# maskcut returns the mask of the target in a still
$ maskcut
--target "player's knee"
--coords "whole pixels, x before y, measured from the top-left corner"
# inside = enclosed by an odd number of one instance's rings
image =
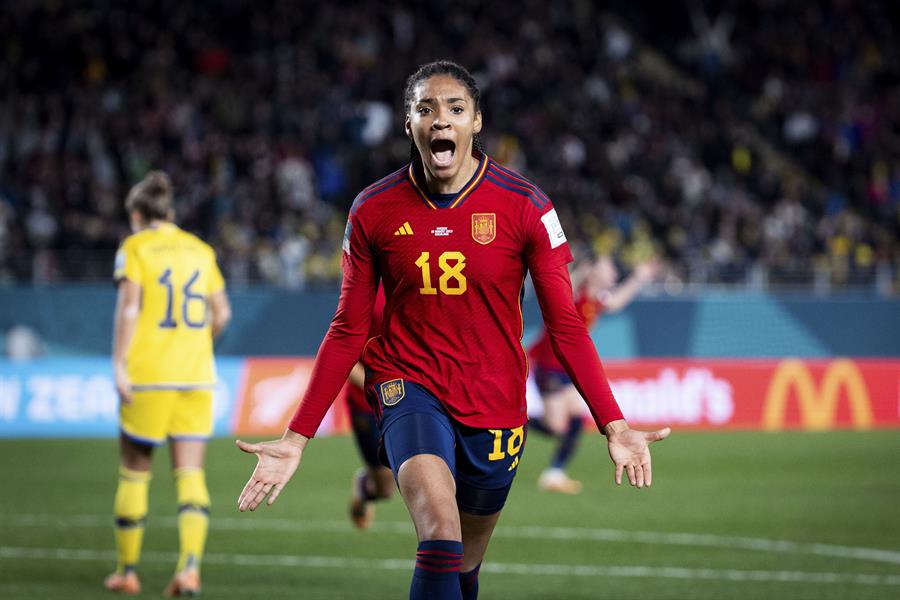
[[[180,507],[191,507],[199,509],[207,509],[210,505],[210,499],[207,486],[205,480],[205,473],[202,468],[190,467],[174,469],[174,474],[176,486],[177,501]]]
[[[446,540],[461,541],[461,531],[457,520],[447,517],[436,516],[432,518],[419,520],[417,522],[417,530],[419,541],[436,540]]]

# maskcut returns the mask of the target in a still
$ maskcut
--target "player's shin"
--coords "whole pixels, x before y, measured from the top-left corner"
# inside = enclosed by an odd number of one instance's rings
[[[565,469],[575,452],[583,427],[583,419],[579,416],[574,416],[570,418],[566,431],[561,438],[553,460],[552,467],[560,469]]]
[[[178,524],[180,548],[179,557],[176,572],[189,568],[199,569],[207,535],[208,528],[210,500],[203,469],[194,467],[187,467],[174,470],[178,505]]]
[[[114,505],[114,510],[116,522],[116,539],[118,558],[116,572],[120,574],[135,569],[139,561],[147,512],[149,483],[151,478],[151,473],[147,471],[136,471],[122,466],[119,470],[119,478]]]

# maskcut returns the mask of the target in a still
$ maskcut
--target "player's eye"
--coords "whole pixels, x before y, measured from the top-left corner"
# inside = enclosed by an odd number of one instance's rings
[[[455,106],[450,109],[453,114],[457,114],[458,115],[464,113],[464,108],[460,106]]]
[[[424,107],[420,107],[417,109],[417,113],[421,115],[426,115],[432,110],[428,107],[422,106]]]

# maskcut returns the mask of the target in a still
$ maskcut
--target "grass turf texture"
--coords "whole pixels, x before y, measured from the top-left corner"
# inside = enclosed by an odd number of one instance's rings
[[[859,599],[900,597],[900,479],[895,466],[900,453],[900,434],[891,430],[861,433],[679,433],[654,447],[654,484],[651,490],[616,489],[602,436],[586,436],[569,472],[586,483],[583,494],[573,497],[541,493],[534,484],[552,449],[547,438],[531,434],[508,505],[491,545],[481,577],[481,599],[672,598]],[[275,506],[240,515],[235,508],[236,497],[256,461],[222,438],[210,443],[207,474],[213,502],[211,527],[203,573],[204,595],[209,598],[406,598],[416,542],[400,497],[378,506],[376,527],[370,532],[355,532],[346,516],[351,476],[359,463],[350,437],[315,440],[308,449],[300,471]],[[110,598],[100,587],[114,563],[111,511],[116,477],[116,442],[112,440],[0,440],[0,598]],[[159,597],[174,567],[177,544],[174,491],[165,449],[157,450],[141,573],[145,597]],[[882,555],[853,557],[855,547],[886,550]]]

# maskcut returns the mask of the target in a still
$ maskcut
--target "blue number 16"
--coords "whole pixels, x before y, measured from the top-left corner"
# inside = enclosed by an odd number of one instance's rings
[[[195,270],[184,285],[182,289],[183,296],[182,311],[182,320],[184,324],[191,328],[201,328],[205,326],[206,322],[206,311],[207,307],[205,297],[192,291],[191,288],[198,278],[200,274],[199,270]],[[159,322],[159,327],[164,328],[175,328],[179,324],[174,320],[173,309],[173,283],[171,279],[172,273],[171,268],[167,268],[157,281],[165,287],[167,302],[165,316],[163,320]],[[189,316],[189,303],[192,301],[198,301],[203,303],[203,318],[199,322],[191,320]]]

